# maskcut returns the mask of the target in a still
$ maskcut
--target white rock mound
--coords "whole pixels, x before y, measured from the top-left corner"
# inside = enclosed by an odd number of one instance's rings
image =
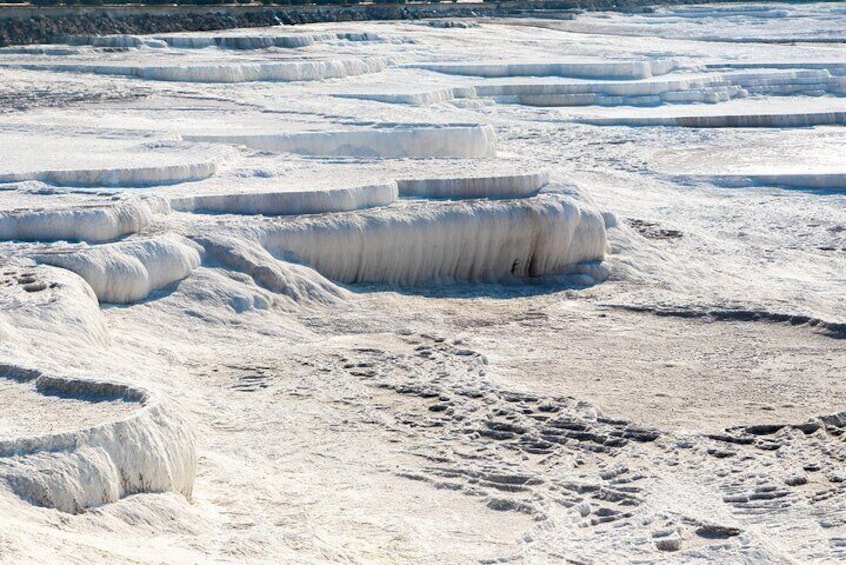
[[[13,327],[12,334],[16,337],[21,337],[33,343],[50,343],[55,340],[83,350],[108,347],[110,340],[108,330],[99,307],[98,300],[91,287],[80,276],[65,269],[43,266],[6,264],[0,272],[0,284],[4,290],[0,295],[0,326]],[[3,339],[0,343],[0,352],[8,342]]]
[[[240,238],[215,234],[195,240],[205,249],[206,263],[212,266],[219,266],[249,275],[257,285],[274,293],[288,298],[293,304],[302,305],[309,302],[323,304],[332,304],[345,297],[345,292],[340,288],[310,268],[277,259],[257,243]]]
[[[263,151],[319,156],[344,156],[382,158],[471,158],[494,157],[496,153],[496,134],[490,125],[446,125],[442,126],[400,126],[366,130],[314,132],[283,134],[205,135],[182,135],[188,141],[241,145]]]
[[[112,240],[124,235],[135,233],[153,221],[154,216],[169,213],[170,207],[165,199],[153,197],[141,199],[131,198],[111,204],[59,209],[22,210],[0,211],[0,240],[43,241],[80,241],[95,243]]]
[[[37,262],[64,268],[76,273],[89,283],[100,302],[126,304],[144,299],[152,292],[188,276],[200,264],[201,258],[197,246],[184,238],[172,235],[165,235],[157,238],[87,247],[67,252],[42,252],[32,256]]]
[[[137,405],[137,409],[125,418],[86,429],[32,437],[22,437],[0,440],[0,476],[16,494],[35,504],[71,513],[79,513],[89,508],[116,501],[131,494],[159,492],[177,492],[191,498],[197,463],[195,437],[191,428],[178,412],[149,391],[118,383],[76,379],[47,375],[31,369],[6,364],[0,366],[0,378],[27,380],[35,379],[36,390],[41,394],[96,402],[100,400],[119,400]]]

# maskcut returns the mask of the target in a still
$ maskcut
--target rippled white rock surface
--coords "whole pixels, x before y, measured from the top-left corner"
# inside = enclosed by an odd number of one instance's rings
[[[643,14],[585,13],[570,19],[529,18],[451,22],[369,22],[196,33],[71,38],[67,45],[0,49],[0,546],[0,561],[316,563],[621,562],[839,562],[845,560],[846,314],[845,10],[837,4],[732,4],[656,8]]]

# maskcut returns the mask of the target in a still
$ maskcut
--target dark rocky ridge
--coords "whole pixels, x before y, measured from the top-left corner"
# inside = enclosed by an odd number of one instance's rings
[[[453,17],[499,17],[529,15],[539,16],[554,11],[557,18],[575,10],[648,10],[650,5],[669,3],[653,0],[552,0],[532,2],[526,1],[465,4],[410,4],[335,6],[320,5],[264,7],[260,6],[203,7],[189,6],[32,7],[14,6],[0,7],[0,46],[61,42],[67,35],[143,34],[192,31],[206,31],[237,28],[329,22],[414,19]],[[674,4],[694,3],[688,0],[675,0]]]

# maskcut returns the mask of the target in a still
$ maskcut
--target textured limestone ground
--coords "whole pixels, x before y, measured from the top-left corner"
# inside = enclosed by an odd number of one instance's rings
[[[38,175],[0,185],[0,225],[9,233],[52,213],[51,237],[0,242],[0,360],[78,378],[118,379],[156,392],[177,409],[200,440],[192,500],[174,492],[141,493],[74,514],[41,507],[0,488],[0,561],[468,563],[472,562],[837,562],[846,559],[846,488],[845,409],[846,197],[841,189],[780,188],[778,182],[727,188],[719,175],[842,173],[842,126],[776,129],[633,127],[585,124],[585,118],[641,120],[645,117],[843,112],[842,7],[828,5],[663,8],[653,15],[585,15],[572,20],[476,21],[441,27],[413,23],[322,25],[300,31],[335,38],[295,48],[239,49],[154,47],[114,38],[111,46],[73,45],[32,53],[0,52],[0,97],[22,101],[5,114],[0,136],[21,158],[1,164],[7,172],[65,171],[64,182]],[[570,276],[503,280],[502,284],[407,287],[335,284],[273,249],[268,235],[283,228],[390,216],[417,220],[436,208],[521,205],[520,199],[477,203],[399,199],[367,210],[293,218],[170,210],[169,200],[212,194],[222,202],[245,193],[274,194],[390,183],[395,180],[523,175],[545,170],[556,193],[586,210],[602,210],[609,246],[603,267]],[[724,75],[727,70],[770,74],[762,82],[723,86],[746,99],[690,104],[628,96],[610,100],[601,78],[549,76],[490,78],[437,73],[419,68],[420,63],[473,62],[481,51],[561,74],[574,63],[676,61],[668,75],[641,81]],[[376,155],[297,155],[235,145],[193,145],[183,138],[388,130],[400,123],[406,128],[491,126],[498,154],[455,158],[383,159]],[[93,63],[117,68],[170,66],[241,68],[279,62],[384,58],[385,70],[324,80],[217,83],[177,82],[90,73]],[[0,401],[26,414],[3,413],[0,437],[79,429],[121,418],[129,408],[122,402],[92,403],[33,394],[22,382],[0,379]],[[537,106],[502,94],[504,88],[589,84],[603,104]],[[291,30],[228,31],[248,45]],[[52,254],[87,278],[27,261]],[[40,159],[34,147],[47,139],[52,153]],[[455,97],[480,86],[498,94]],[[106,304],[106,296],[135,300],[129,305]],[[91,226],[81,232],[68,225],[82,218]],[[695,84],[691,97],[714,94]]]

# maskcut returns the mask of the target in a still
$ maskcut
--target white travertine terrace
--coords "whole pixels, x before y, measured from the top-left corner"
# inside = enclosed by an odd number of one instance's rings
[[[154,393],[121,383],[54,376],[34,369],[8,364],[0,364],[0,378],[31,382],[39,395],[63,398],[77,398],[86,402],[120,401],[133,407],[125,417],[88,428],[28,437],[0,438],[0,477],[20,497],[37,505],[75,514],[138,493],[177,492],[191,498],[197,462],[194,432],[181,415]]]
[[[123,76],[153,81],[216,83],[233,83],[267,81],[318,81],[380,72],[386,69],[391,61],[385,58],[367,58],[365,59],[347,59],[312,61],[291,61],[224,63],[219,64],[163,65],[123,66],[115,64],[87,64],[21,65],[17,68],[45,71]]]
[[[167,201],[158,197],[129,198],[116,203],[59,209],[23,209],[0,211],[0,240],[43,241],[63,240],[96,243],[112,240],[124,235],[136,233],[149,224],[157,214],[168,214],[170,208]]]
[[[525,83],[489,81],[482,83],[415,92],[377,93],[344,93],[337,96],[390,103],[424,106],[465,99],[489,98],[501,103],[546,107],[589,106],[656,106],[667,104],[718,103],[754,95],[786,96],[797,95],[846,94],[846,78],[833,74],[839,68],[833,64],[831,69],[825,67],[802,69],[787,68],[704,73],[681,77],[670,75],[644,80],[610,80],[572,81],[566,82],[534,79]],[[502,75],[508,79],[523,75]]]
[[[255,214],[274,215],[316,214],[349,211],[388,205],[395,201],[398,195],[397,182],[388,182],[381,184],[323,190],[299,190],[293,191],[201,195],[188,197],[174,198],[170,201],[171,206],[177,211],[251,215]]]
[[[18,147],[10,147],[8,153],[14,158],[0,164],[0,184],[33,181],[63,187],[98,188],[102,187],[119,188],[162,186],[206,179],[215,175],[238,155],[233,148],[222,146],[211,147],[198,144],[183,144],[167,142],[153,148],[142,145],[126,147],[116,144],[112,153],[103,147],[108,145],[108,138],[80,138],[77,143],[92,143],[96,151],[84,152],[76,159],[59,159],[51,155],[34,157],[30,155],[18,161],[18,149],[26,140],[15,134],[14,138]],[[55,136],[44,136],[44,151],[49,153],[56,149]]]
[[[549,183],[549,174],[545,172],[502,176],[455,178],[401,179],[397,181],[400,196],[427,198],[463,199],[480,198],[524,198],[532,196]]]
[[[717,114],[682,116],[666,117],[629,117],[607,118],[580,118],[576,120],[582,123],[600,126],[661,127],[712,128],[788,128],[807,127],[827,125],[846,125],[846,111],[842,112],[830,112],[757,114]]]
[[[493,157],[496,153],[496,136],[492,127],[483,125],[446,125],[442,126],[399,126],[365,130],[310,132],[286,134],[231,134],[184,135],[183,139],[187,141],[241,145],[257,150],[318,156],[344,156],[386,158],[472,158]]]
[[[382,40],[378,34],[370,33],[355,33],[351,32],[333,33],[305,33],[285,35],[249,35],[217,34],[212,35],[194,34],[171,34],[157,36],[157,40],[172,48],[193,49],[202,49],[210,47],[238,50],[249,50],[273,48],[293,49],[307,47],[317,43],[326,43],[343,41],[358,42],[378,42]]]
[[[831,190],[842,191],[846,190],[846,173],[781,173],[777,174],[750,174],[716,175],[705,177],[709,180],[720,185],[736,188],[761,185],[775,186],[816,190]]]
[[[606,250],[605,224],[600,213],[565,196],[549,193],[528,200],[504,201],[445,202],[437,205],[418,205],[405,208],[289,221],[265,230],[260,236],[261,243],[276,256],[302,261],[330,279],[346,283],[386,283],[407,285],[444,284],[459,282],[498,282],[520,277],[572,272],[580,263],[602,261]]]
[[[545,62],[537,63],[516,62],[506,63],[478,63],[456,62],[434,63],[416,63],[412,67],[447,74],[475,76],[491,78],[522,76],[552,76],[582,78],[617,79],[641,79],[670,73],[676,66],[676,62],[670,59],[635,61],[572,62],[552,63]]]

